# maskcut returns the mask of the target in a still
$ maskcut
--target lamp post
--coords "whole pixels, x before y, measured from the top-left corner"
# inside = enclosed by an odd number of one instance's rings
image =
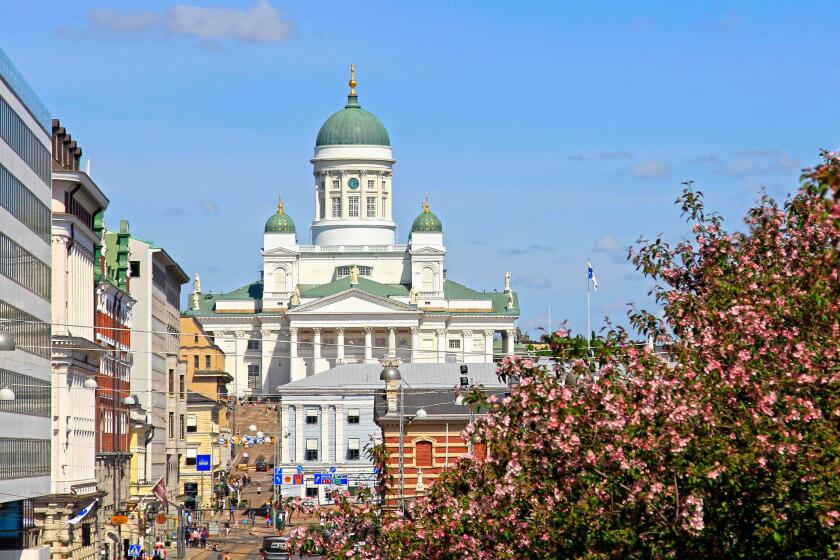
[[[405,412],[404,408],[405,402],[403,391],[403,385],[400,383],[398,392],[399,408],[399,458],[398,467],[399,489],[399,500],[401,512],[405,513],[404,469],[404,428]],[[380,380],[386,382],[386,390],[392,382],[403,381],[396,362],[387,362],[380,375]]]
[[[267,432],[267,434],[273,436],[272,442],[274,459],[273,466],[275,469],[280,462],[279,452],[280,437],[286,435],[281,432]],[[275,507],[275,504],[278,500],[278,485],[272,483],[272,493],[271,510],[273,513],[273,521],[276,528],[277,523],[277,517],[278,513]],[[254,423],[249,426],[249,431],[255,432],[256,439],[261,439],[266,436],[266,432],[260,431]],[[272,471],[272,481],[274,476]],[[278,416],[279,414],[279,406],[278,408]],[[280,424],[278,418],[278,426]]]

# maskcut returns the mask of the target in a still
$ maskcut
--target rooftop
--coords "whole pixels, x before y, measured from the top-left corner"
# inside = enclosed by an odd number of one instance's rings
[[[51,130],[51,121],[50,112],[46,107],[34,90],[4,51],[0,47],[0,78],[17,97],[43,129],[48,136]]]

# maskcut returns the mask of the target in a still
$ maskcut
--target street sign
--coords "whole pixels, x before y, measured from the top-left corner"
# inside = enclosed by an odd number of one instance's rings
[[[313,484],[318,485],[322,484],[322,474],[318,473],[314,473],[313,476]]]
[[[344,485],[344,486],[348,485],[348,477],[346,476],[336,476],[334,479],[334,484],[339,485]]]
[[[329,473],[335,473],[337,469],[335,468],[337,467],[330,467],[329,469]]]
[[[116,525],[120,525],[127,524],[129,520],[128,516],[124,515],[116,514],[111,517],[111,524]]]
[[[282,468],[278,467],[274,467],[273,485],[282,485],[283,481]]]
[[[294,474],[293,480],[293,484],[296,485],[302,485],[304,482],[304,478],[303,474]]]
[[[303,473],[304,471],[304,470],[303,466],[299,465],[296,468],[297,472],[299,473]]]
[[[380,467],[376,466],[374,467],[373,468],[373,473],[375,474],[379,474],[380,472]]]
[[[141,546],[138,544],[131,544],[129,547],[128,552],[128,556],[131,557],[139,557],[141,554]]]
[[[211,469],[211,456],[208,454],[196,455],[196,471],[201,472],[209,472]]]

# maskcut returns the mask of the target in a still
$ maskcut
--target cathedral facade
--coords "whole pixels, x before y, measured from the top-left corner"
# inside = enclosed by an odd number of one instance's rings
[[[276,387],[326,370],[338,364],[379,362],[386,355],[412,362],[435,362],[488,363],[513,352],[515,323],[519,315],[518,300],[506,273],[503,290],[491,292],[477,291],[446,278],[444,263],[446,252],[441,221],[430,209],[427,198],[413,224],[406,244],[398,243],[392,211],[394,162],[388,131],[378,118],[360,106],[352,74],[346,106],[328,118],[318,133],[312,162],[314,183],[314,219],[311,224],[312,244],[299,244],[295,223],[285,211],[281,200],[264,226],[263,277],[228,293],[203,293],[197,276],[186,314],[195,317],[227,355],[225,367],[234,378],[230,391],[238,395],[273,393]]]

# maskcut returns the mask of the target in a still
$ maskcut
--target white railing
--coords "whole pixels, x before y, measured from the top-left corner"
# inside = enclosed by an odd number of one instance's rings
[[[306,253],[330,253],[339,252],[356,253],[379,252],[385,252],[404,253],[407,249],[407,245],[336,245],[330,246],[308,245],[302,245],[298,247],[299,252]]]

